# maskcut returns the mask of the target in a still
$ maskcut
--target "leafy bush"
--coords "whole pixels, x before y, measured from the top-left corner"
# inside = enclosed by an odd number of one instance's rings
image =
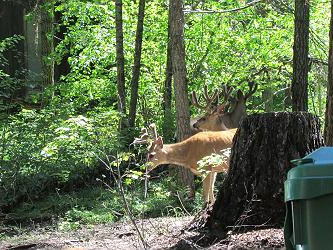
[[[8,218],[10,221],[23,222],[32,220],[37,222],[40,221],[49,221],[55,219],[59,229],[64,230],[73,230],[77,229],[82,225],[89,225],[114,222],[127,219],[127,212],[121,199],[119,191],[116,187],[111,186],[108,190],[101,182],[93,187],[88,187],[74,192],[64,193],[54,193],[39,201],[27,201],[17,208],[13,210]],[[182,216],[196,213],[202,208],[201,194],[197,194],[195,200],[186,200],[181,204],[177,195],[177,187],[170,178],[165,177],[161,180],[151,181],[148,191],[148,196],[144,199],[144,186],[142,181],[136,180],[130,185],[125,185],[125,197],[129,203],[132,214],[136,218],[145,218],[163,216]],[[170,189],[170,183],[174,187]]]
[[[15,98],[20,95],[20,93],[25,85],[24,80],[20,79],[19,75],[24,73],[23,68],[21,72],[15,72],[16,76],[11,76],[5,73],[2,69],[8,66],[8,61],[4,55],[4,53],[10,50],[14,52],[16,49],[17,44],[21,41],[24,37],[17,35],[12,36],[4,39],[0,41],[0,118],[9,111],[17,106],[17,105],[10,102],[11,99]]]
[[[64,114],[61,109],[54,108],[38,112],[31,110],[23,110],[19,114],[9,117],[7,121],[0,123],[1,134],[0,157],[1,170],[0,175],[0,208],[8,208],[28,198],[34,200],[39,198],[56,187],[73,187],[83,185],[85,181],[94,180],[94,176],[100,171],[97,155],[104,153],[116,152],[119,146],[117,129],[119,117],[116,111],[104,109],[84,115],[70,116]]]

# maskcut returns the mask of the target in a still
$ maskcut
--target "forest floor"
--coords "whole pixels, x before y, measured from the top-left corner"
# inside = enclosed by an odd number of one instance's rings
[[[27,249],[115,249],[119,250],[138,249],[143,249],[143,246],[133,225],[130,221],[108,224],[89,226],[84,226],[77,230],[67,232],[61,231],[45,226],[31,226],[29,230],[23,230],[19,233],[12,232],[12,236],[8,237],[8,229],[0,227],[0,250]],[[202,248],[198,243],[200,239],[199,233],[185,230],[193,218],[194,217],[162,217],[139,220],[135,221],[150,249],[283,249],[283,229],[267,229],[251,231],[246,233],[232,233],[223,241],[216,242],[208,247]]]

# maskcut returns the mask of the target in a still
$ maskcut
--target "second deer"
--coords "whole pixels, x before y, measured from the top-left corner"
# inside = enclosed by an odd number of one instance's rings
[[[231,112],[226,112],[227,108],[225,107],[229,106],[229,98],[231,93],[231,89],[224,89],[222,93],[223,93],[224,97],[224,103],[215,107],[215,110],[209,109],[208,113],[206,108],[204,116],[197,120],[193,125],[194,128],[206,131],[222,131],[227,130],[233,128],[237,128],[242,117],[246,115],[246,102],[249,97],[253,95],[257,88],[257,84],[253,82],[249,82],[249,91],[244,95],[242,91],[238,90],[235,104]],[[201,109],[204,107],[197,102],[195,91],[192,94],[192,101],[195,106]],[[211,105],[211,102],[208,104]]]

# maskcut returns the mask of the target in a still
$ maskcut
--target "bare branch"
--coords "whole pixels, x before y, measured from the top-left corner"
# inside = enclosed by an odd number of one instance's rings
[[[185,14],[190,13],[196,14],[198,13],[215,14],[221,14],[226,13],[235,12],[248,8],[261,2],[263,2],[266,0],[256,0],[258,1],[253,1],[244,6],[237,8],[226,10],[202,10],[184,9],[183,11]]]
[[[247,99],[254,94],[257,89],[258,85],[258,84],[253,81],[249,81],[248,83],[249,87],[249,90],[247,94],[245,94],[245,99]]]

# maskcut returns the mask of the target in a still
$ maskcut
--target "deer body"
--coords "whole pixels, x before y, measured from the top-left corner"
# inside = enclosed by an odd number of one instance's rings
[[[152,167],[148,170],[151,170],[159,165],[164,164],[175,164],[183,166],[191,170],[195,174],[197,174],[197,162],[204,157],[209,155],[213,153],[219,153],[223,149],[229,148],[232,146],[232,142],[236,129],[231,129],[233,130],[215,132],[211,131],[200,132],[181,142],[173,144],[164,144],[160,141],[157,142],[154,149],[152,149],[153,155],[149,159]],[[227,169],[219,168],[215,172],[221,172]]]
[[[173,164],[180,165],[188,169],[196,175],[202,175],[198,170],[198,161],[202,159],[203,157],[211,155],[213,153],[218,153],[223,149],[231,148],[233,139],[237,129],[231,129],[233,130],[214,132],[210,131],[200,132],[179,143],[171,144],[163,144],[163,140],[160,136],[154,141],[149,150],[148,156],[150,163],[148,170],[151,170],[161,164]],[[229,166],[229,162],[225,162],[220,166],[208,167],[204,170],[210,171],[203,181],[203,198],[205,202],[214,202],[214,198],[213,191],[216,173],[221,172],[226,172]]]

